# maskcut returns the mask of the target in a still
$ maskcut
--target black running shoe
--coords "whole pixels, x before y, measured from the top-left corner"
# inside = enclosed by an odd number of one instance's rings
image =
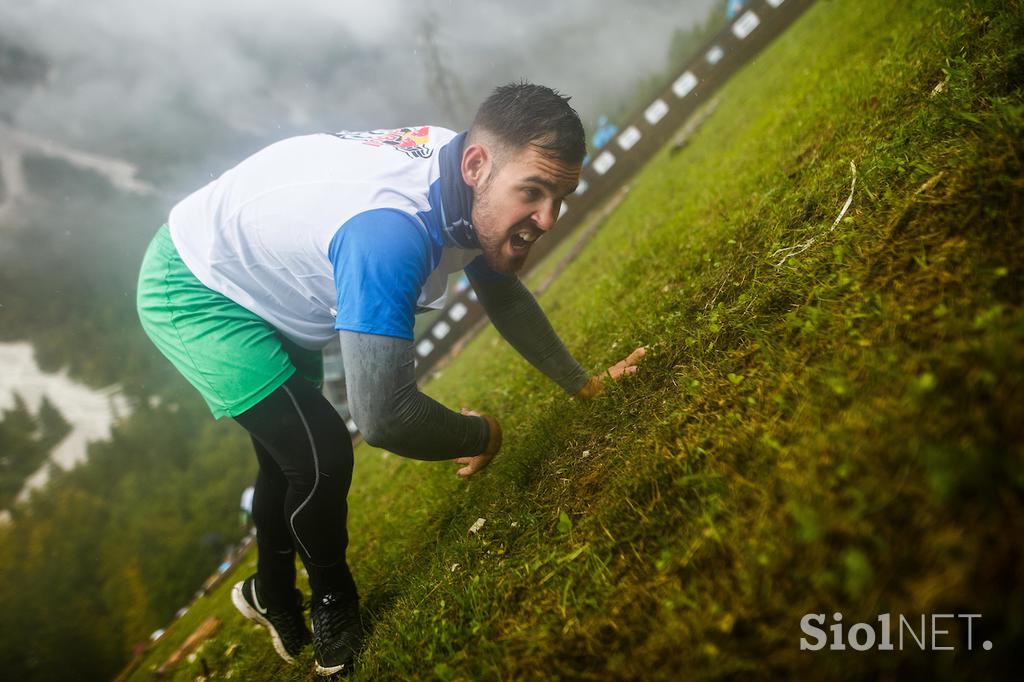
[[[321,675],[330,675],[351,670],[353,659],[361,644],[362,636],[362,627],[359,611],[358,598],[345,598],[338,594],[330,593],[312,604],[310,617],[312,626],[316,664],[316,672]]]
[[[280,657],[289,663],[295,664],[295,658],[311,640],[311,634],[306,625],[302,609],[301,593],[296,589],[296,606],[289,610],[270,610],[264,606],[258,596],[256,576],[252,575],[244,580],[235,584],[232,590],[232,601],[237,610],[245,617],[267,628],[272,638],[274,648]]]

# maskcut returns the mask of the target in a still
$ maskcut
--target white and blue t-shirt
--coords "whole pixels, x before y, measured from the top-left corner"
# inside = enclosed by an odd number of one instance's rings
[[[470,263],[481,252],[456,245],[442,229],[440,149],[456,135],[445,128],[425,126],[392,130],[309,135],[286,139],[263,149],[177,204],[168,217],[171,237],[185,264],[205,285],[254,312],[302,347],[318,349],[329,343],[337,329],[413,339],[413,316],[418,309],[444,307],[449,275]]]

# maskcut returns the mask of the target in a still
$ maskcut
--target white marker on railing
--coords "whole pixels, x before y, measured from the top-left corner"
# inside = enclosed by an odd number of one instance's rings
[[[434,348],[434,344],[428,339],[423,339],[416,347],[416,351],[421,357],[425,357],[429,355]]]
[[[659,98],[652,103],[645,111],[644,116],[648,123],[652,125],[656,124],[666,115],[669,110],[669,106],[663,100]]]
[[[615,163],[615,156],[609,151],[605,150],[595,159],[592,165],[595,172],[601,175],[605,174]]]
[[[632,148],[641,137],[640,131],[634,126],[630,126],[617,137],[617,142],[621,149],[627,151]]]
[[[692,72],[688,71],[682,75],[673,83],[672,88],[675,95],[679,98],[683,98],[693,90],[698,85],[698,79]]]
[[[752,11],[748,10],[732,25],[732,32],[738,39],[743,40],[760,24],[760,20],[756,14]]]

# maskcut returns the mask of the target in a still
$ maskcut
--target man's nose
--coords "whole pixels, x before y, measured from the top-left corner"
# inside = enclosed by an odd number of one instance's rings
[[[555,202],[550,202],[545,204],[534,213],[533,219],[538,228],[546,232],[552,229],[557,219],[557,210]]]

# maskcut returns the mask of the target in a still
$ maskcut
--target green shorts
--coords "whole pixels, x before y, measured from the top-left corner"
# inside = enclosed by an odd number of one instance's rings
[[[205,399],[215,417],[236,416],[251,408],[279,387],[296,372],[316,386],[321,386],[323,379],[322,352],[302,348],[284,337],[269,323],[254,313],[202,284],[182,261],[171,239],[168,227],[163,225],[149,246],[142,262],[137,293],[137,308],[142,327],[158,348]]]

